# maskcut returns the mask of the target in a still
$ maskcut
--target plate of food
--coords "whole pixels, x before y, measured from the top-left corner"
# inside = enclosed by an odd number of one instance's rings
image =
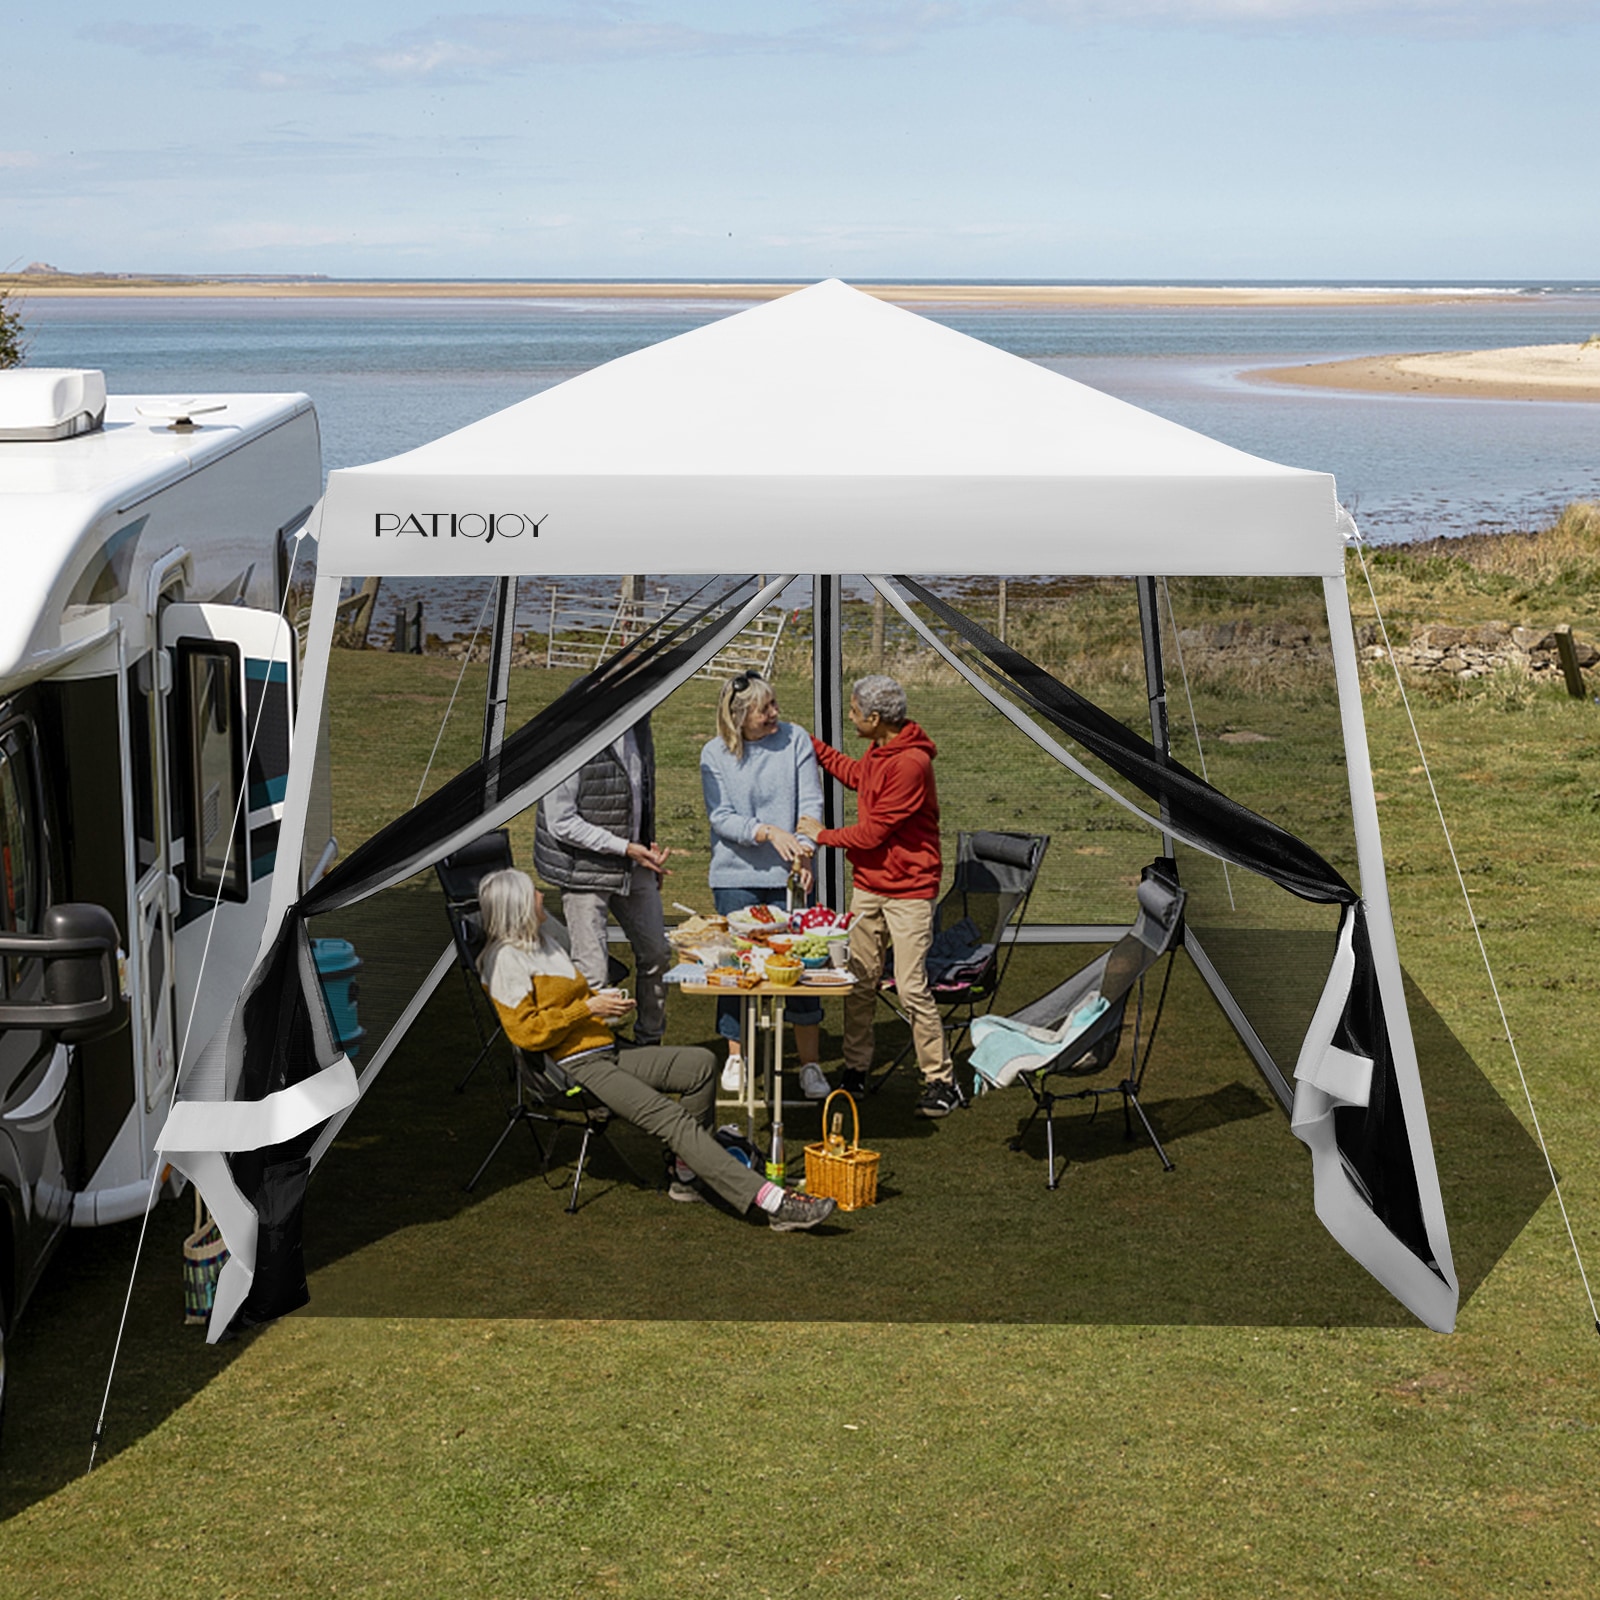
[[[803,971],[800,980],[802,986],[821,989],[841,989],[853,986],[856,980],[849,972],[834,968],[824,968]]]
[[[725,943],[728,926],[728,918],[718,915],[707,915],[695,913],[677,925],[668,929],[668,938],[673,944],[690,945],[718,942]]]
[[[787,930],[787,914],[781,906],[758,905],[729,913],[727,920],[729,930],[747,937],[753,934],[768,934]]]

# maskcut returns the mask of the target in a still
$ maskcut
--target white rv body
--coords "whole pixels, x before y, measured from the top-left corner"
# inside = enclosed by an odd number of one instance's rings
[[[41,998],[44,961],[12,949],[0,955],[0,1341],[22,1307],[61,1228],[121,1221],[146,1210],[158,1165],[151,1143],[166,1115],[180,1061],[195,1058],[237,995],[260,940],[282,806],[297,664],[293,629],[279,617],[299,531],[322,489],[317,417],[305,395],[106,398],[99,373],[0,372],[0,539],[6,554],[0,591],[0,935],[31,935],[61,902],[101,905],[117,922],[127,1023],[107,1036],[65,1043],[48,1028],[15,1024],[6,1010]]]

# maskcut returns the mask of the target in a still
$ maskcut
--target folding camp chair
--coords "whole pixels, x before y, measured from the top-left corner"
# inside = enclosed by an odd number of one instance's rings
[[[478,1053],[456,1086],[456,1092],[462,1092],[500,1033],[500,1026],[484,993],[475,963],[486,941],[478,917],[478,885],[485,876],[514,865],[508,831],[501,828],[484,834],[438,862],[435,868],[444,894],[460,970],[468,992],[468,1003],[480,1044]]]
[[[583,1131],[566,1213],[576,1214],[579,1190],[593,1140],[604,1135],[612,1114],[602,1101],[580,1086],[547,1054],[526,1052],[512,1045],[515,1097],[502,1131],[465,1188],[470,1193],[518,1123],[527,1125],[540,1155],[540,1177],[548,1176],[561,1128],[569,1126]],[[538,1135],[537,1123],[545,1123],[550,1129],[548,1146]]]
[[[991,1008],[1015,947],[1006,934],[1023,921],[1050,836],[981,831],[958,834],[953,882],[934,912],[934,939],[927,960],[931,991],[940,1009],[949,1052],[953,1056],[964,1044],[973,1018]],[[910,1021],[896,997],[892,972],[881,981],[879,994],[903,1020]],[[906,1058],[913,1047],[909,1040],[894,1061],[868,1084],[873,1093]]]
[[[1173,1167],[1139,1099],[1171,976],[1172,961],[1182,940],[1184,890],[1178,886],[1174,861],[1161,857],[1144,870],[1138,889],[1138,914],[1132,930],[1106,953],[1053,990],[1012,1016],[1012,1021],[1037,1029],[1058,1030],[1097,993],[1107,1008],[1056,1055],[1043,1057],[1017,1074],[1034,1098],[1034,1110],[1009,1147],[1018,1151],[1041,1110],[1045,1115],[1047,1140],[1047,1188],[1057,1188],[1053,1114],[1058,1100],[1092,1098],[1096,1114],[1101,1096],[1122,1096],[1126,1139],[1134,1138],[1130,1109],[1137,1114],[1166,1171]],[[1053,1079],[1077,1080],[1107,1071],[1118,1052],[1129,996],[1136,996],[1134,1034],[1128,1072],[1117,1082],[1068,1090],[1052,1088]],[[1146,976],[1164,954],[1168,962],[1150,1031],[1141,1040]]]

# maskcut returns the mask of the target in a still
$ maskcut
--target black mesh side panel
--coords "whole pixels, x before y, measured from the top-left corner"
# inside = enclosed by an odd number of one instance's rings
[[[1357,894],[1334,868],[1299,838],[1221,793],[1174,759],[1160,757],[1152,744],[909,577],[896,575],[894,580],[981,653],[981,665],[1011,693],[1147,795],[1161,803],[1175,826],[1201,839],[1233,863],[1254,871],[1307,900],[1351,904]]]
[[[913,580],[896,575],[896,581],[981,654],[981,664],[998,683],[1144,793],[1164,804],[1174,824],[1225,859],[1255,872],[1306,900],[1339,903],[1356,916],[1353,942],[1355,973],[1336,1043],[1374,1060],[1373,1087],[1368,1106],[1335,1112],[1337,1144],[1375,1214],[1424,1264],[1433,1264],[1372,954],[1360,899],[1338,871],[1309,846],[1274,823],[1224,795],[1179,763],[1162,760],[1149,742]]]
[[[1357,906],[1353,934],[1355,973],[1347,1006],[1333,1040],[1336,1046],[1374,1061],[1370,1099],[1365,1107],[1338,1107],[1334,1113],[1336,1141],[1342,1157],[1356,1175],[1374,1212],[1421,1260],[1437,1271],[1425,1224],[1389,1036],[1378,991],[1364,908]]]
[[[484,814],[488,807],[485,766],[480,760],[360,846],[293,907],[243,1001],[234,1027],[243,1029],[243,1059],[236,1098],[254,1101],[299,1082],[338,1059],[321,986],[312,973],[307,922],[312,915],[356,904],[408,862],[425,868],[438,853],[440,843]],[[745,577],[671,628],[664,622],[581,679],[504,741],[500,759],[498,793],[504,796],[531,782],[582,738],[601,728],[672,676],[720,622],[719,611],[752,580]],[[307,1157],[318,1131],[314,1128],[284,1144],[226,1156],[235,1181],[261,1219],[254,1282],[235,1324],[267,1321],[307,1303],[300,1220],[311,1166]]]
[[[252,1288],[233,1325],[246,1326],[282,1315],[306,1303],[308,1297],[302,1251],[301,1216],[310,1168],[308,1153],[317,1133],[314,1129],[281,1144],[225,1156],[235,1182],[261,1221]],[[333,1061],[320,1059],[302,974],[302,953],[307,937],[303,921],[289,917],[243,1003],[244,1054],[237,1099],[257,1100],[304,1080]]]
[[[749,578],[739,580],[714,601],[677,626],[622,650],[573,685],[504,740],[499,760],[497,793],[503,797],[530,783],[580,741],[629,708],[669,678],[693,654],[720,619],[700,625],[750,583]],[[361,898],[403,867],[416,871],[431,864],[433,848],[487,812],[486,769],[481,759],[367,840],[307,894],[297,908],[303,917],[331,910]]]

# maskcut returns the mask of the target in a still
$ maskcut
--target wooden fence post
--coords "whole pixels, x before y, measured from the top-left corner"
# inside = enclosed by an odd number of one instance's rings
[[[1574,698],[1585,699],[1586,692],[1581,670],[1578,663],[1575,644],[1570,625],[1563,624],[1554,630],[1558,655],[1569,695]]]

